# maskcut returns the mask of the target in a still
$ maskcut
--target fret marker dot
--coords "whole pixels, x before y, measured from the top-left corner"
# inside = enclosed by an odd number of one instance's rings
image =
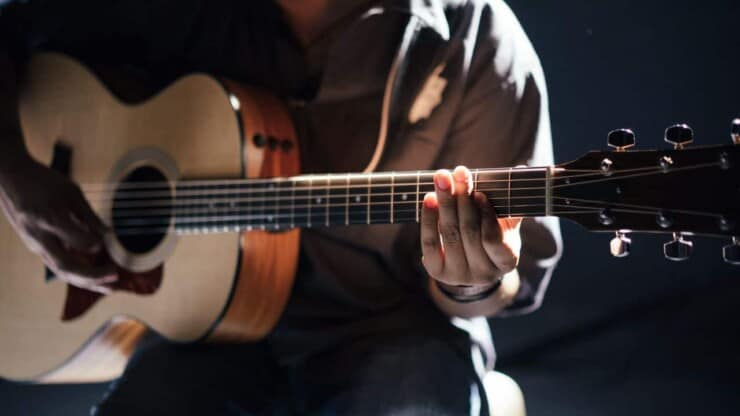
[[[316,197],[316,202],[317,204],[321,204],[322,202],[322,198],[318,197],[317,199]]]
[[[402,200],[405,201],[408,199],[408,195],[404,193],[403,195],[402,193]]]
[[[361,202],[361,196],[355,196],[355,202]]]

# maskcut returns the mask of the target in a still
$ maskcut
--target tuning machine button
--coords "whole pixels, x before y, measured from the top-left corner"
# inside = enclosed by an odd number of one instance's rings
[[[607,138],[607,144],[611,147],[615,148],[615,150],[619,152],[624,151],[629,148],[634,146],[636,142],[635,134],[632,130],[628,129],[617,129],[609,132]]]
[[[740,118],[736,118],[732,121],[731,128],[731,138],[734,144],[739,145],[740,145]]]
[[[622,258],[628,256],[630,253],[631,239],[627,237],[625,232],[617,231],[614,238],[610,242],[610,251],[613,257]]]
[[[693,243],[684,239],[682,233],[673,233],[673,240],[664,244],[663,248],[666,259],[674,261],[683,261],[689,258],[693,250]]]
[[[669,143],[673,145],[675,149],[683,149],[687,145],[693,142],[693,130],[686,124],[677,124],[667,128],[665,131],[665,136],[664,140]]]
[[[724,261],[730,264],[735,265],[740,265],[740,237],[733,237],[732,244],[723,247],[723,257]]]

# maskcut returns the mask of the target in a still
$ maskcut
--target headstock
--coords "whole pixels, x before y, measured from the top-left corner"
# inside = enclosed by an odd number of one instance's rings
[[[579,159],[556,167],[551,186],[552,213],[572,220],[593,231],[609,231],[616,233],[610,245],[612,254],[619,258],[629,254],[631,240],[628,236],[629,232],[664,233],[673,237],[664,246],[665,258],[678,261],[688,259],[694,245],[686,238],[691,235],[699,235],[728,238],[733,242],[723,249],[723,257],[728,263],[740,265],[740,119],[735,119],[731,129],[732,144],[722,146],[686,147],[694,140],[692,128],[684,124],[673,125],[665,130],[665,141],[673,145],[673,149],[626,151],[635,144],[635,134],[626,128],[609,132],[607,143],[616,150],[590,152]]]

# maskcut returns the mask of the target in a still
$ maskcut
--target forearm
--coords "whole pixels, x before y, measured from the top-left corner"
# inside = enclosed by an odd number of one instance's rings
[[[467,303],[455,301],[440,291],[440,289],[432,278],[429,278],[428,285],[428,290],[432,299],[439,308],[445,313],[450,316],[455,317],[469,318],[483,316],[490,317],[495,315],[509,305],[513,300],[519,289],[520,282],[519,275],[516,269],[503,277],[501,284],[496,291],[489,296],[481,300]]]

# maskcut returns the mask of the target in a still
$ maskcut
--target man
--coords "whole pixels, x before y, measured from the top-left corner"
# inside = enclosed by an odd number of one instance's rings
[[[72,183],[30,159],[24,149],[15,105],[22,64],[30,52],[41,49],[62,51],[88,63],[132,68],[156,85],[164,85],[184,73],[203,71],[266,88],[288,102],[300,136],[303,171],[320,172],[415,170],[461,165],[487,167],[551,163],[552,155],[544,81],[538,59],[512,12],[500,1],[332,0],[220,1],[134,1],[106,4],[90,1],[45,2],[32,0],[4,7],[1,18],[2,48],[0,199],[8,217],[32,250],[42,255],[50,268],[69,283],[104,292],[115,278],[111,264],[91,267],[68,253],[72,249],[95,255],[104,249],[101,237],[106,231]],[[435,174],[435,192],[424,197],[421,225],[313,229],[303,233],[298,275],[291,299],[278,326],[263,343],[238,346],[171,346],[153,337],[138,353],[95,411],[102,415],[133,414],[488,414],[480,376],[493,365],[488,328],[480,318],[467,323],[470,334],[450,324],[450,317],[482,317],[529,311],[538,306],[560,249],[557,222],[496,219],[495,208],[471,188],[470,170],[462,167]]]

